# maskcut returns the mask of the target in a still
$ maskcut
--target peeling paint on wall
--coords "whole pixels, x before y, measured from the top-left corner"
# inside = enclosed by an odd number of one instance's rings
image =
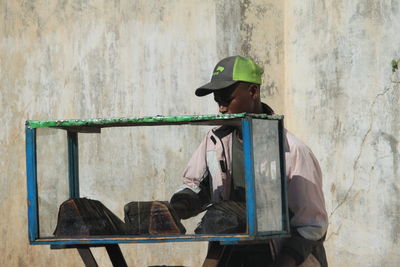
[[[276,113],[281,114],[284,109],[283,93],[284,87],[284,54],[283,49],[284,27],[284,3],[277,1],[253,0],[242,0],[240,3],[240,13],[242,18],[242,22],[240,26],[241,38],[241,54],[254,59],[259,65],[264,67],[265,71],[263,78],[263,83],[261,87],[261,98],[272,106]]]
[[[52,251],[46,246],[29,246],[27,239],[25,174],[24,125],[25,120],[47,120],[65,118],[132,117],[191,114],[214,114],[219,110],[211,97],[198,98],[194,96],[194,89],[210,80],[212,69],[219,59],[228,55],[241,54],[243,30],[239,27],[244,23],[250,27],[253,21],[242,21],[253,16],[252,2],[248,7],[245,17],[241,16],[241,3],[226,0],[130,1],[87,0],[61,1],[33,0],[5,0],[0,2],[0,97],[2,129],[0,136],[2,151],[0,162],[2,172],[0,182],[0,215],[4,218],[16,218],[11,226],[8,220],[0,220],[0,232],[4,241],[0,245],[0,252],[8,266],[58,266],[65,265],[78,266],[83,264],[74,250]],[[163,264],[198,266],[203,258],[207,248],[207,243],[148,245],[121,246],[129,262],[136,266],[159,265]],[[263,42],[263,23],[270,18],[257,16],[258,20],[250,42],[252,48],[247,52],[261,63],[265,62],[264,56],[251,51]],[[129,145],[139,147],[145,157],[149,152],[148,145],[153,139],[143,133],[142,138],[127,137]],[[176,152],[170,149],[166,152],[176,165],[185,164],[191,152],[187,151]],[[175,135],[185,139],[184,145],[195,145],[203,135],[204,130],[190,130],[187,136]],[[99,192],[105,193],[98,181],[109,182],[108,175],[86,180],[86,184]],[[94,252],[101,265],[108,263],[105,251],[96,248]],[[279,80],[281,73],[266,70],[266,79]],[[152,163],[143,161],[154,175],[166,175],[162,167],[157,174]],[[111,201],[106,205],[112,208],[119,208],[112,201],[113,191],[105,196]],[[184,256],[196,250],[196,256],[189,258],[181,256],[169,257],[176,254],[177,250]],[[101,148],[99,139],[91,140],[94,152]],[[105,174],[123,177],[123,173],[99,171],[99,175]],[[181,183],[177,176],[173,183],[169,181],[169,190]],[[276,56],[276,47],[272,45],[267,52]],[[163,192],[163,186],[154,185],[157,192]],[[43,199],[45,205],[53,204],[51,200]],[[278,90],[282,90],[282,84],[276,81]],[[273,22],[279,26],[283,22],[278,19]],[[114,166],[130,163],[121,161]],[[256,4],[262,7],[262,0]],[[280,3],[278,10],[282,13]]]
[[[400,123],[398,118],[400,99],[398,84],[393,82],[396,73],[392,73],[391,60],[399,56],[400,38],[394,33],[400,31],[398,4],[393,1],[312,1],[308,3],[296,1],[286,5],[286,80],[285,111],[286,125],[295,132],[310,146],[320,161],[324,175],[324,189],[328,212],[330,216],[330,225],[326,245],[330,266],[347,266],[355,263],[368,266],[396,266],[400,260],[395,251],[399,245],[397,224],[399,200],[394,197],[399,186],[397,179],[399,158],[397,137],[400,133]]]
[[[187,0],[169,1],[110,1],[102,0],[84,1],[4,0],[0,4],[0,97],[2,129],[0,136],[1,147],[0,214],[3,218],[16,218],[10,226],[9,220],[0,220],[0,232],[5,242],[0,242],[0,252],[8,266],[43,265],[60,266],[67,261],[70,266],[80,266],[81,261],[74,250],[52,251],[47,247],[34,247],[27,244],[25,182],[24,122],[28,119],[44,120],[62,118],[122,117],[188,114],[213,114],[218,110],[211,97],[195,98],[193,90],[208,81],[215,63],[223,57],[236,54],[252,57],[265,68],[261,97],[279,113],[285,114],[285,125],[310,146],[320,161],[324,176],[324,190],[331,221],[326,244],[330,266],[347,266],[355,263],[367,266],[397,266],[400,261],[398,252],[399,242],[399,176],[400,96],[400,72],[389,63],[400,58],[400,4],[396,1],[285,1],[269,0],[213,1]],[[158,244],[149,249],[146,245],[121,247],[135,265],[166,264],[160,251],[167,255],[188,254],[194,250],[199,252],[194,258],[174,257],[167,264],[197,266],[206,251],[207,243],[193,244]],[[150,137],[144,134],[137,140],[131,140],[130,144],[139,146],[146,157]],[[167,151],[170,157],[184,165],[182,154]],[[95,253],[102,263],[107,262],[105,251],[96,248]],[[187,145],[197,141],[203,133],[193,131]],[[87,179],[88,185],[97,186],[94,180]],[[157,176],[152,165],[148,167]]]

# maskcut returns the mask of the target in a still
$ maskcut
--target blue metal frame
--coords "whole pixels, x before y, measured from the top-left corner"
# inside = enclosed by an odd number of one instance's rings
[[[145,236],[141,237],[135,236],[129,236],[105,237],[101,236],[97,237],[91,237],[63,238],[41,238],[31,243],[37,245],[62,245],[85,244],[106,244],[129,243],[153,243],[176,242],[186,242],[209,241],[218,241],[228,243],[236,243],[242,241],[247,241],[252,240],[255,238],[248,235],[183,235],[178,236],[169,236],[151,237]]]
[[[107,236],[89,237],[69,238],[47,237],[40,237],[39,228],[39,215],[37,182],[36,145],[36,129],[26,128],[26,145],[27,167],[28,203],[29,239],[31,244],[40,245],[47,245],[45,244],[58,245],[91,244],[97,245],[102,244],[133,243],[149,243],[172,242],[205,241],[219,241],[224,244],[233,244],[241,241],[262,240],[278,237],[288,236],[289,227],[289,223],[287,207],[287,184],[285,174],[283,121],[279,118],[279,131],[281,158],[282,195],[283,211],[283,215],[282,224],[288,231],[265,233],[257,232],[255,188],[253,146],[252,121],[251,115],[240,119],[242,128],[246,191],[246,205],[248,232],[247,234],[217,235],[194,235],[156,236]],[[69,179],[69,194],[71,198],[79,197],[79,177],[78,132],[67,131],[68,149]]]
[[[29,240],[32,244],[39,236],[39,231],[38,208],[38,200],[37,177],[36,150],[36,129],[30,129],[27,125],[25,129],[26,139],[26,163],[27,185],[27,190],[28,212],[28,228]]]
[[[78,133],[76,132],[72,132],[68,131],[67,135],[68,143],[68,151],[69,181],[69,192],[70,198],[78,198],[80,194],[79,191],[79,173],[78,140]]]
[[[159,236],[161,237],[153,236],[150,237],[146,236],[115,236],[109,237],[103,236],[91,237],[61,238],[57,237],[41,238],[30,243],[34,245],[69,245],[92,244],[98,245],[105,244],[132,243],[154,243],[177,242],[188,242],[211,241],[218,241],[222,244],[236,244],[242,241],[246,242],[255,240],[255,236],[252,236],[245,234],[239,235],[190,235],[168,236]],[[278,238],[287,237],[287,234],[275,234],[268,236],[257,236],[257,240],[268,240],[272,238]]]
[[[287,180],[286,174],[285,153],[285,143],[284,124],[283,120],[278,120],[279,145],[280,153],[280,160],[281,164],[280,165],[281,181],[282,187],[281,185],[282,207],[282,227],[283,231],[287,233],[287,235],[290,235],[290,223],[289,219],[287,186],[288,181]]]
[[[256,218],[256,207],[255,194],[254,171],[253,147],[252,130],[252,122],[251,118],[243,118],[242,121],[242,129],[243,145],[245,173],[246,193],[246,204],[248,232],[249,235],[255,235],[257,227]]]

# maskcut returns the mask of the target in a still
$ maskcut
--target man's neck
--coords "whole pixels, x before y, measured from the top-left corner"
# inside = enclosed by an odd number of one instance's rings
[[[259,101],[256,105],[253,113],[258,114],[264,113],[263,110],[262,103],[260,102]]]
[[[274,113],[274,112],[271,107],[266,104],[261,102],[262,113],[264,113],[268,115],[273,115]]]

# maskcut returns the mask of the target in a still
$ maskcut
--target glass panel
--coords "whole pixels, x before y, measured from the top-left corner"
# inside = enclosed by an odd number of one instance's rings
[[[169,235],[182,233],[191,234],[206,230],[197,227],[203,221],[208,220],[205,226],[210,227],[210,220],[214,220],[215,216],[205,216],[205,211],[196,216],[181,221],[177,219],[175,211],[171,209],[169,202],[174,193],[182,186],[182,174],[192,155],[209,129],[209,126],[176,125],[174,126],[155,126],[102,128],[101,134],[79,134],[79,148],[80,196],[99,201],[108,209],[124,224],[127,235]],[[196,197],[192,190],[188,201],[191,202]],[[218,214],[221,210],[213,210],[214,214]],[[208,194],[209,189],[202,192]],[[200,206],[208,203],[200,202]],[[217,207],[222,209],[227,207]]]
[[[182,175],[189,161],[211,126],[175,125],[173,126],[160,126],[120,127],[103,128],[100,133],[78,133],[79,169],[79,199],[69,199],[68,166],[68,153],[67,132],[61,129],[47,128],[37,128],[37,154],[40,238],[54,236],[61,237],[71,236],[76,237],[114,235],[138,235],[142,236],[188,234],[225,234],[245,232],[246,219],[244,202],[234,203],[224,201],[212,206],[209,205],[211,200],[209,187],[205,183],[200,198],[208,201],[199,201],[194,209],[188,211],[190,219],[179,220],[176,210],[172,209],[169,202],[174,193],[182,189]],[[214,153],[214,166],[217,171],[221,168],[221,155]],[[191,193],[189,198],[182,197],[190,202],[198,196],[188,189]],[[244,185],[244,181],[236,181],[239,189]],[[213,181],[206,178],[202,181],[212,185]],[[207,210],[196,215],[199,210],[207,207]],[[212,152],[206,151],[205,158]],[[244,228],[240,223],[244,220]]]
[[[68,162],[67,139],[67,134],[65,130],[50,128],[39,128],[36,130],[37,136],[36,142],[37,146],[37,171],[38,193],[39,227],[39,236],[41,237],[52,236],[56,226],[59,207],[62,202],[67,199],[69,195],[68,180]]]
[[[253,137],[254,161],[255,184],[256,198],[257,227],[259,232],[278,231],[282,230],[282,206],[281,183],[279,145],[278,120],[269,120],[253,119],[252,123]]]

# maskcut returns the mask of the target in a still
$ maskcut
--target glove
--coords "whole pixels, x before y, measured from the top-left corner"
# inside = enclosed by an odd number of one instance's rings
[[[170,205],[173,210],[178,218],[181,219],[186,219],[190,217],[189,214],[188,209],[189,211],[189,205],[188,201],[183,200],[180,200],[172,202],[171,201]]]
[[[186,219],[194,216],[200,212],[201,210],[200,200],[197,194],[192,191],[193,190],[188,189],[184,189],[184,190],[174,194],[171,199],[170,201],[170,205],[176,214],[180,219]]]

